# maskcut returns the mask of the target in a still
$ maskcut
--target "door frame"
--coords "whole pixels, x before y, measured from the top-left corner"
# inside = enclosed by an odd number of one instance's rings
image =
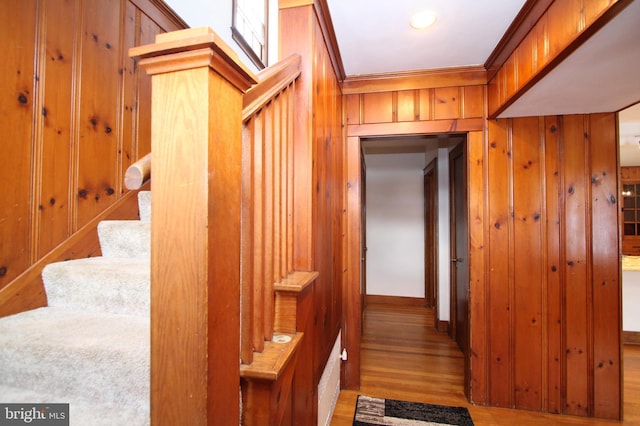
[[[466,138],[449,152],[449,170],[450,178],[449,183],[450,205],[450,255],[451,259],[450,268],[450,336],[458,345],[463,352],[464,360],[464,374],[465,392],[468,398],[468,391],[470,384],[469,357],[470,349],[470,309],[469,296],[470,290],[469,249],[469,221],[468,188],[469,184],[468,171],[467,140]],[[459,185],[464,205],[462,211],[466,217],[466,225],[465,234],[459,234],[460,227],[457,220],[457,193]],[[454,161],[458,158],[462,158],[462,183],[457,185],[456,180],[456,170],[454,170]],[[467,294],[460,294],[458,286],[459,273],[462,273],[461,277],[467,277],[466,283],[462,282],[465,287],[463,291]],[[463,238],[465,247],[462,248],[462,259],[458,247],[459,237]],[[465,303],[464,310],[467,312],[458,312],[461,302]],[[458,320],[464,318],[462,322]]]
[[[438,329],[437,313],[438,303],[438,256],[438,230],[437,226],[438,220],[438,203],[437,190],[438,186],[437,163],[437,159],[432,159],[423,170],[424,214],[425,238],[424,237],[425,251],[425,306],[433,308],[434,312],[435,327]]]
[[[344,262],[342,334],[342,344],[348,354],[347,360],[342,363],[341,376],[343,389],[359,390],[360,386],[360,341],[362,330],[362,300],[360,280],[361,256],[361,192],[363,188],[360,173],[361,138],[418,135],[466,134],[467,150],[471,132],[476,133],[480,139],[484,140],[483,121],[469,120],[458,120],[456,126],[446,127],[428,122],[418,123],[414,126],[406,126],[401,123],[393,123],[389,125],[360,125],[346,126],[346,131],[344,151],[345,157],[345,213],[346,217],[345,226]],[[465,358],[466,374],[471,375],[472,362]],[[465,382],[465,394],[470,398],[471,390]],[[470,299],[470,317],[473,317],[471,310],[473,306]]]

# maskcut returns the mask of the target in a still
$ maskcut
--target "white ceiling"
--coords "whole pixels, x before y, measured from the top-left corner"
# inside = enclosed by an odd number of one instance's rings
[[[484,65],[505,32],[524,4],[526,0],[396,0],[391,7],[387,0],[327,0],[345,72],[349,76],[456,67]],[[640,0],[633,0],[621,13],[596,33],[558,66],[500,114],[501,117],[532,116],[619,111],[640,101]],[[640,164],[640,111],[620,114],[621,165]],[[439,15],[434,27],[423,30],[414,30],[409,25],[410,15],[421,10],[433,10]]]
[[[345,70],[347,76],[475,65],[483,65],[526,0],[396,0],[392,2],[381,0],[327,0]],[[423,30],[412,29],[409,24],[411,14],[425,10],[435,11],[438,16],[436,23],[430,28]]]

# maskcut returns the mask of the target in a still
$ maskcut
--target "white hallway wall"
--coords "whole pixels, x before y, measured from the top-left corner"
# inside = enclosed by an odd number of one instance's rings
[[[424,205],[423,170],[429,157],[422,154],[372,154],[365,157],[367,167],[366,178],[366,221],[367,257],[367,294],[375,295],[423,298],[424,294]],[[439,320],[449,321],[449,285],[450,281],[449,264],[449,194],[448,149],[442,148],[431,154],[432,159],[437,153],[438,161],[438,211],[439,257],[438,263],[439,307]]]

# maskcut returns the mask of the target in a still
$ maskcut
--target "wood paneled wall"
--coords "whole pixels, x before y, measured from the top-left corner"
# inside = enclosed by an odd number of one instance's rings
[[[389,91],[346,95],[348,125],[412,122],[417,121],[456,120],[471,118],[482,118],[484,111],[484,85],[474,85]]]
[[[471,244],[472,271],[483,270],[485,274],[471,277],[471,298],[481,294],[485,303],[472,303],[472,401],[482,404],[575,415],[614,418],[621,416],[621,337],[616,116],[605,114],[523,118],[489,121],[484,167],[485,185],[469,181],[472,210],[484,211],[484,237],[479,244]]]
[[[341,88],[332,61],[332,48],[326,42],[322,32],[326,24],[313,1],[280,1],[280,54],[284,57],[296,53],[302,56],[301,75],[297,83],[295,106],[296,120],[294,149],[294,269],[302,271],[319,271],[319,276],[314,284],[312,305],[314,328],[312,336],[304,335],[313,342],[313,360],[305,360],[304,363],[312,361],[313,395],[295,395],[294,410],[317,409],[317,386],[322,372],[341,326],[342,312],[343,252],[343,204],[344,198]],[[299,367],[295,375],[304,374],[303,367]]]
[[[162,2],[150,0],[26,0],[18,2],[4,2],[0,8],[0,32],[6,51],[4,63],[6,71],[0,85],[0,94],[5,100],[0,107],[0,127],[5,131],[2,143],[5,163],[0,169],[0,260],[0,289],[6,287],[17,277],[120,199],[126,191],[123,185],[123,173],[131,163],[150,151],[150,92],[149,79],[126,54],[130,46],[152,42],[155,34],[185,26]]]
[[[520,118],[486,122],[484,118],[484,91],[461,83],[458,87],[355,93],[346,96],[347,132],[349,246],[353,247],[348,264],[349,271],[358,269],[358,187],[359,137],[459,131],[467,133],[469,198],[471,378],[469,392],[471,402],[486,405],[615,419],[621,417],[621,331],[620,276],[618,263],[619,231],[616,117],[614,113],[608,114]],[[347,386],[357,387],[357,370],[347,377]],[[347,345],[357,345],[358,336],[350,336],[347,326]],[[358,320],[352,315],[351,329],[357,329]],[[358,274],[351,272],[349,283],[358,279]],[[351,305],[356,297],[352,295],[347,301]]]
[[[360,138],[398,135],[469,133],[469,145],[482,147],[486,112],[485,71],[463,69],[430,71],[425,73],[412,73],[403,77],[397,76],[372,76],[367,79],[359,78],[354,81],[347,79],[344,83],[350,93],[345,96],[345,111],[347,123],[346,160],[347,198],[346,202],[347,216],[346,231],[347,235],[345,309],[343,336],[350,357],[343,365],[343,387],[356,390],[359,386],[360,365],[359,350],[361,319],[360,284],[361,274],[361,192],[363,188],[361,180],[361,162]],[[482,165],[482,156],[476,160]]]
[[[510,55],[505,55],[501,52],[494,52],[494,56],[504,62],[496,63],[491,60],[485,65],[491,70],[489,88],[489,117],[495,117],[520,95],[535,83],[565,58],[583,42],[630,2],[626,0],[558,0],[553,2],[532,27],[531,21],[524,20],[520,23],[528,33]]]

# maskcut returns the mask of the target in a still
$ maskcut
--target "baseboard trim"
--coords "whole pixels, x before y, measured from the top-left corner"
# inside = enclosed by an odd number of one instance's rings
[[[398,296],[367,295],[365,297],[365,302],[368,304],[387,304],[409,306],[425,306],[425,299],[423,298],[404,297]]]
[[[632,331],[623,331],[623,343],[625,344],[640,345],[640,332]]]
[[[447,333],[449,329],[449,323],[448,321],[436,320],[436,322],[435,327],[438,332]]]

